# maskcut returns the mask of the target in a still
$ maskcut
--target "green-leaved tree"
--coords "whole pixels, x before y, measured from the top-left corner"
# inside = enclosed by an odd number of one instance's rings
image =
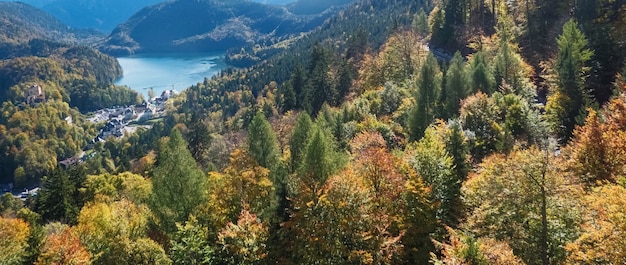
[[[207,179],[202,171],[197,165],[190,152],[187,147],[187,143],[183,138],[181,132],[176,128],[172,130],[170,137],[162,141],[159,146],[159,153],[157,159],[157,165],[152,175],[153,191],[151,207],[153,212],[157,218],[161,228],[167,233],[172,233],[176,231],[176,223],[181,223],[187,220],[188,217],[194,210],[204,199],[204,192]]]

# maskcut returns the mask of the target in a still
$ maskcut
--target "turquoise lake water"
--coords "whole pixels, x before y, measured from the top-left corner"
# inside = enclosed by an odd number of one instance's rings
[[[227,67],[223,59],[224,53],[206,53],[202,54],[143,54],[117,58],[124,71],[124,76],[114,83],[118,85],[125,85],[138,92],[143,95],[144,99],[148,99],[148,92],[151,87],[155,91],[155,95],[159,96],[164,91],[170,89],[174,89],[180,92],[189,87],[203,81],[205,77],[210,78]]]

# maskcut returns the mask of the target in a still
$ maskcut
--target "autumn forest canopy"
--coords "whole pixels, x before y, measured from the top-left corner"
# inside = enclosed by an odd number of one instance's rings
[[[119,105],[138,105],[143,99],[128,88],[111,84],[122,72],[116,60],[95,48],[34,38],[23,41],[0,34],[0,184],[11,183],[18,188],[41,187],[37,195],[18,199],[8,192],[0,197],[0,264],[528,264],[623,264],[626,254],[626,3],[606,0],[538,0],[516,1],[488,0],[358,0],[343,8],[312,31],[268,39],[228,50],[226,60],[241,66],[204,79],[166,102],[166,115],[131,135],[94,142],[99,129],[106,125],[88,121],[89,111]],[[46,101],[25,97],[34,83],[44,87]],[[65,167],[58,162],[85,152],[91,154],[84,161]]]

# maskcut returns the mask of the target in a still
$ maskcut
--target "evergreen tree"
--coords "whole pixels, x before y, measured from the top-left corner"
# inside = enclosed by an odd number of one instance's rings
[[[417,102],[409,121],[410,138],[413,140],[418,140],[423,136],[426,129],[434,120],[437,115],[436,111],[436,107],[441,91],[441,72],[437,61],[432,53],[429,53],[425,62],[421,69],[419,77],[416,99]]]
[[[304,101],[304,105],[310,105],[310,112],[313,114],[317,113],[321,108],[324,103],[335,104],[337,95],[336,94],[335,88],[331,82],[328,75],[330,68],[331,58],[330,51],[326,48],[318,44],[313,49],[308,70],[308,77],[306,85],[306,95],[309,99]]]
[[[291,79],[289,80],[289,84],[290,84],[296,96],[296,107],[302,108],[304,107],[304,103],[306,96],[306,89],[305,91],[306,83],[306,76],[302,65],[297,64],[294,69],[291,75]]]
[[[153,185],[152,210],[158,219],[160,227],[167,233],[171,233],[176,231],[176,223],[183,223],[199,204],[204,200],[204,196],[206,183],[206,178],[194,160],[179,130],[176,128],[172,130],[169,138],[162,141],[159,146],[159,151],[157,159],[157,165],[153,172],[152,181]]]
[[[335,90],[337,93],[336,105],[339,105],[349,93],[352,86],[353,75],[353,71],[348,61],[344,60],[340,66],[339,73],[339,77],[337,83],[336,89]]]
[[[582,125],[586,116],[585,109],[591,105],[589,96],[585,88],[585,74],[587,70],[586,62],[591,58],[593,52],[586,48],[587,44],[587,40],[584,35],[578,28],[577,24],[572,18],[564,25],[562,35],[557,39],[558,51],[556,65],[556,69],[558,76],[558,87],[556,93],[550,97],[547,108],[553,122],[555,123],[557,132],[563,141],[567,141],[571,136],[576,125]]]
[[[434,39],[436,44],[449,49],[454,47],[455,49],[458,44],[455,37],[455,32],[457,31],[457,27],[464,25],[466,20],[466,0],[456,0],[454,1],[447,1],[444,8],[443,15],[444,19],[440,29],[436,31],[433,30]]]
[[[368,46],[368,42],[367,33],[363,27],[359,27],[359,28],[355,33],[351,35],[347,42],[348,47],[346,53],[346,59],[349,60],[359,62],[363,59],[363,56],[366,52]]]
[[[413,22],[413,26],[416,31],[423,37],[427,36],[430,32],[430,28],[428,20],[428,16],[424,10],[425,9],[421,8],[418,13],[414,15]]]
[[[481,90],[483,93],[490,94],[495,91],[495,81],[493,75],[490,70],[487,63],[485,53],[482,51],[477,51],[472,57],[469,63],[469,67],[468,69],[471,80],[471,89],[470,87],[471,95]]]
[[[265,116],[263,112],[257,111],[248,128],[248,148],[251,155],[260,165],[271,170],[274,169],[279,161],[279,153],[278,142],[275,134]]]
[[[210,132],[208,127],[198,115],[194,114],[191,119],[192,121],[189,127],[188,139],[189,143],[189,148],[192,155],[200,167],[205,170],[209,170],[211,166],[210,158],[208,153],[211,142],[211,137]]]
[[[331,135],[316,125],[314,128],[310,139],[303,154],[303,161],[301,165],[299,175],[304,185],[315,194],[332,174],[336,173],[343,163],[343,158],[335,149],[335,144]]]
[[[36,212],[40,214],[43,222],[59,221],[71,224],[76,223],[79,211],[83,204],[80,198],[79,188],[80,190],[86,177],[86,173],[81,166],[76,166],[66,170],[58,167],[48,176],[43,178],[41,190],[37,196],[36,207]]]
[[[248,147],[251,157],[255,159],[261,166],[270,170],[270,178],[274,187],[272,197],[278,199],[279,205],[276,214],[283,219],[287,218],[286,210],[289,206],[287,198],[287,187],[286,180],[287,170],[280,159],[280,155],[278,143],[276,136],[269,123],[262,112],[257,112],[248,128]]]
[[[503,12],[499,17],[497,25],[497,33],[499,37],[499,46],[498,51],[494,60],[494,75],[497,87],[505,83],[512,86],[515,91],[519,91],[523,74],[521,57],[516,53],[517,45],[513,43],[515,36],[511,29],[515,27],[515,24],[511,16],[510,16],[503,7]]]
[[[304,111],[299,117],[294,127],[289,144],[290,145],[291,159],[291,169],[293,173],[300,168],[303,158],[305,149],[307,145],[313,127],[313,123],[309,115]]]
[[[450,65],[446,73],[445,80],[445,89],[444,110],[443,117],[447,119],[458,116],[461,100],[468,96],[468,90],[467,86],[468,84],[464,68],[465,64],[461,55],[457,50],[450,62]]]
[[[281,111],[284,112],[298,108],[297,107],[297,96],[298,96],[295,91],[291,82],[287,82],[280,88],[279,97],[277,97],[277,106],[279,106]]]

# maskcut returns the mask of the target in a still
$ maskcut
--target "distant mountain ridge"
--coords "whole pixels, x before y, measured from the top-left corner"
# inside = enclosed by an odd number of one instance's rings
[[[18,0],[20,1],[14,0],[0,0],[0,2],[20,2],[28,4],[38,8],[42,8],[42,7],[55,1],[56,0]]]
[[[139,53],[164,52],[194,52],[223,51],[230,48],[256,42],[265,38],[281,37],[287,35],[308,31],[322,24],[323,21],[334,13],[326,8],[321,12],[313,14],[299,15],[292,12],[285,6],[269,5],[243,0],[224,1],[214,0],[176,0],[144,8],[134,15],[126,22],[118,26],[99,48],[108,54],[121,55]]]
[[[56,0],[42,7],[42,9],[54,15],[61,21],[73,27],[80,28],[89,28],[108,33],[121,23],[125,21],[142,8],[162,2],[165,0],[73,0]]]
[[[78,30],[64,24],[51,15],[30,5],[18,2],[0,2],[0,43],[8,43],[13,44],[26,43],[34,39],[47,39],[59,42],[71,43],[84,42],[88,39],[95,37],[95,33],[85,30]]]

